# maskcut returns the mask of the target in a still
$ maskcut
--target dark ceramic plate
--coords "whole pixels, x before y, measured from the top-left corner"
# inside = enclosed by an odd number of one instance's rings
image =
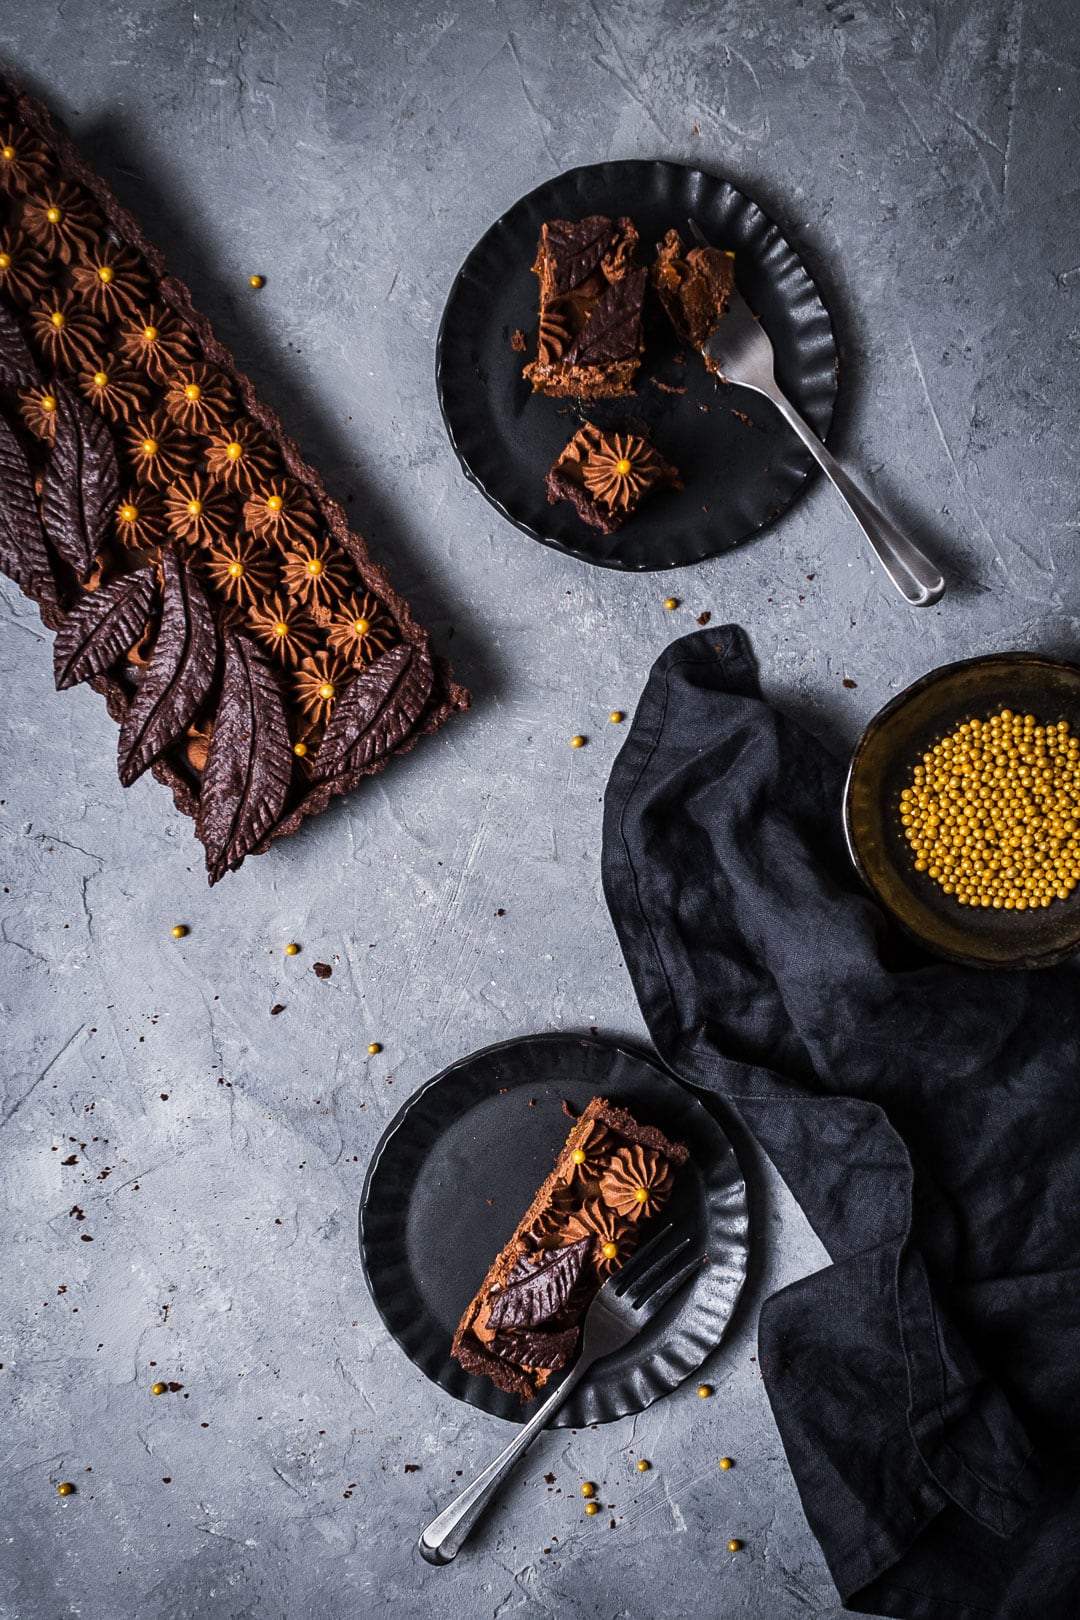
[[[845,788],[844,809],[845,832],[852,859],[867,885],[900,923],[932,952],[958,962],[983,967],[1033,968],[1049,965],[1080,949],[1080,890],[1046,908],[1021,913],[962,907],[925,874],[916,873],[899,818],[899,796],[921,754],[962,721],[975,717],[983,719],[1005,707],[1034,715],[1042,722],[1065,720],[1080,733],[1080,667],[1019,652],[961,661],[930,672],[885,706],[865,729],[854,751]]]
[[[635,397],[577,407],[575,402],[534,396],[520,372],[535,353],[538,283],[531,271],[541,224],[552,218],[580,218],[591,213],[631,216],[640,231],[642,260],[651,263],[656,243],[674,226],[685,236],[688,215],[696,219],[712,244],[735,251],[737,283],[774,343],[778,382],[823,439],[830,427],[837,388],[837,353],[831,322],[818,288],[792,245],[761,208],[727,181],[673,162],[623,161],[573,169],[526,195],[489,229],[468,256],[451,289],[437,342],[437,384],[444,421],[465,473],[507,519],[526,534],[589,563],[630,570],[671,568],[704,560],[753,535],[786,511],[817,467],[766,401],[710,378],[699,355],[686,349],[682,365],[675,360],[682,347],[651,291],[645,315],[645,356]],[[605,535],[583,523],[567,503],[547,504],[544,477],[574,432],[587,419],[623,432],[648,430],[659,449],[680,468],[686,489],[656,493],[616,535]],[[527,334],[528,353],[516,353],[509,340],[518,328]]]
[[[423,1085],[390,1124],[374,1154],[365,1181],[359,1215],[360,1249],[366,1280],[383,1321],[414,1364],[449,1393],[499,1417],[520,1421],[532,1411],[485,1379],[467,1375],[449,1354],[455,1327],[486,1272],[550,1170],[571,1126],[561,1103],[582,1109],[593,1096],[604,1095],[688,1146],[692,1154],[665,1208],[665,1218],[692,1232],[709,1262],[695,1281],[631,1344],[585,1380],[553,1421],[556,1425],[578,1427],[640,1411],[696,1370],[723,1337],[747,1274],[749,1228],[746,1189],[731,1145],[716,1119],[692,1093],[641,1055],[603,1040],[551,1034],[501,1044],[470,1055]]]

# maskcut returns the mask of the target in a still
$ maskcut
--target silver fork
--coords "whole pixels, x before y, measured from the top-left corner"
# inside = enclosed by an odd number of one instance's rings
[[[702,1264],[705,1256],[696,1257],[671,1276],[670,1266],[693,1245],[689,1235],[676,1244],[664,1246],[674,1228],[670,1224],[661,1229],[633,1259],[607,1279],[594,1298],[584,1319],[580,1355],[568,1374],[499,1456],[430,1524],[419,1539],[418,1548],[425,1561],[442,1566],[453,1560],[509,1472],[593,1365],[630,1342],[656,1313],[675,1296]]]
[[[716,365],[725,381],[754,390],[773,403],[818,463],[858,521],[890,580],[912,606],[928,606],[940,599],[946,586],[939,571],[895,524],[880,511],[847,474],[779,388],[774,377],[774,352],[769,338],[737,289],[733,289],[730,304],[702,347],[702,353]],[[702,246],[710,245],[696,222],[691,218],[687,223],[695,241]]]

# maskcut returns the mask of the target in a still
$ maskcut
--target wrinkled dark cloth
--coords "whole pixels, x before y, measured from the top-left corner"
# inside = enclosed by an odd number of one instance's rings
[[[847,1608],[921,1620],[1079,1620],[1080,1599],[1080,978],[1072,964],[1036,973],[987,972],[934,962],[909,945],[861,888],[842,843],[842,767],[805,731],[764,702],[743,633],[729,626],[676,641],[656,662],[606,791],[603,872],[607,900],[643,1012],[659,1052],[676,1074],[727,1099],[780,1172],[827,1249],[833,1264],[768,1298],[760,1314],[759,1357],[769,1398],[807,1515]]]

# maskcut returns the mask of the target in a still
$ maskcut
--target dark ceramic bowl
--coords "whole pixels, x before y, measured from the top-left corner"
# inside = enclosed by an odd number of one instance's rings
[[[899,798],[923,752],[967,718],[987,718],[1004,707],[1035,715],[1041,724],[1066,720],[1080,736],[1080,666],[1019,652],[966,660],[931,671],[886,705],[867,726],[854,750],[844,792],[844,825],[849,851],[858,872],[879,901],[910,934],[935,954],[968,965],[998,968],[1036,968],[1054,963],[1080,950],[1080,886],[1065,901],[1055,900],[1049,907],[1023,912],[962,907],[924,873],[917,873],[900,822]]]

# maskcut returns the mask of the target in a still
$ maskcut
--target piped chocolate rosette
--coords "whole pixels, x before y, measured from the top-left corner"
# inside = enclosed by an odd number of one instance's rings
[[[179,808],[194,817],[212,883],[374,770],[469,701],[429,651],[428,638],[272,412],[262,403],[139,228],[40,106],[0,80],[0,566],[36,603],[55,636],[55,676],[60,688],[86,681],[103,693],[120,728],[119,773],[126,786],[148,769],[171,788]]]
[[[603,1098],[593,1098],[575,1124],[555,1165],[461,1318],[451,1352],[468,1373],[486,1376],[505,1392],[532,1400],[554,1371],[568,1364],[577,1349],[582,1319],[596,1290],[634,1251],[649,1220],[664,1206],[671,1192],[677,1171],[688,1159],[687,1149]]]
[[[651,493],[662,488],[682,488],[679,473],[642,434],[608,432],[588,422],[576,432],[547,475],[546,490],[549,503],[570,501],[583,521],[607,534],[621,527]]]

